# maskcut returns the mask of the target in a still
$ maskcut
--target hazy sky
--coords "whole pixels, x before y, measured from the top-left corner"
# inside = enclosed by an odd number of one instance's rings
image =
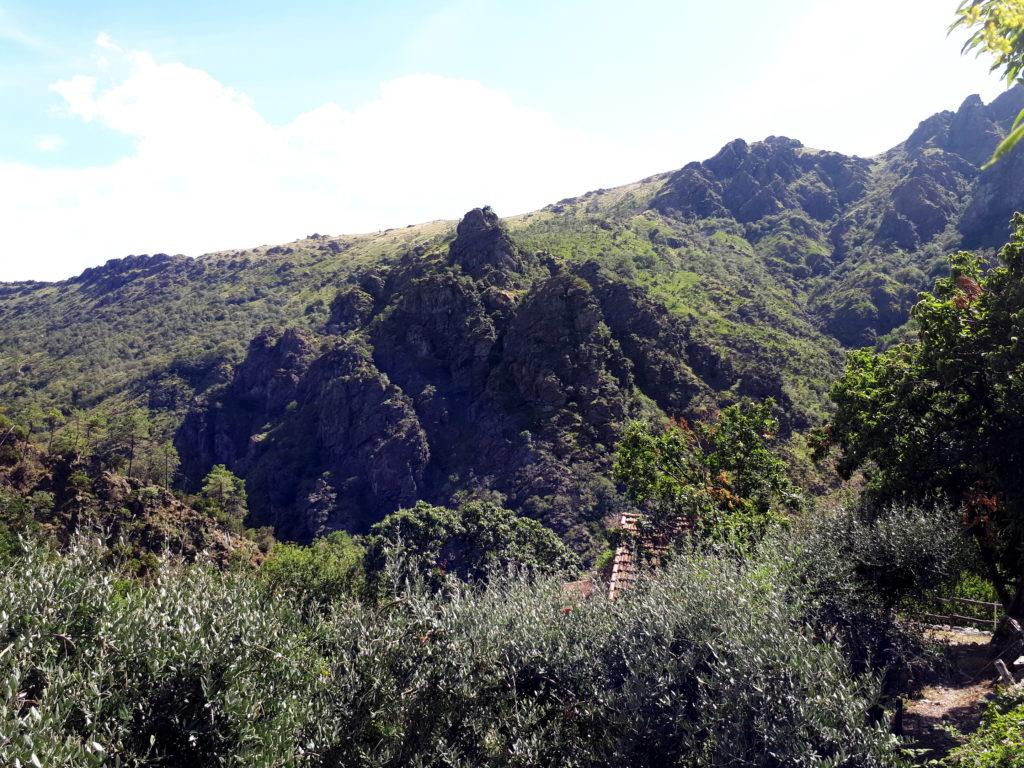
[[[311,232],[361,232],[458,215],[486,202],[505,215],[531,210],[565,197],[630,181],[706,157],[731,138],[786,134],[813,146],[870,156],[900,142],[924,118],[978,92],[988,101],[1003,88],[982,62],[958,56],[962,37],[945,37],[957,0],[734,0],[730,2],[675,0],[378,0],[372,2],[133,0],[0,0],[0,280],[65,278],[95,264],[131,253],[198,253],[293,240]]]

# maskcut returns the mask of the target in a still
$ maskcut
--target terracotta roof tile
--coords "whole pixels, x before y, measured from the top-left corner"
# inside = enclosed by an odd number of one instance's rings
[[[622,543],[617,547],[614,556],[608,590],[608,597],[612,600],[617,599],[626,588],[637,580],[639,567],[637,554],[634,550],[635,541],[639,533],[639,514],[626,511],[620,516],[618,527],[623,531],[631,535],[630,540]],[[659,566],[663,555],[667,552],[671,545],[670,537],[663,535],[652,535],[647,533],[642,542],[642,549],[651,555],[651,563],[655,568]],[[687,532],[692,528],[689,520],[684,519],[680,523],[672,539]]]

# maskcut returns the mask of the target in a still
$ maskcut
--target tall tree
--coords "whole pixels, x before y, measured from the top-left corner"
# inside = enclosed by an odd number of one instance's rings
[[[919,340],[878,353],[866,349],[850,354],[845,372],[830,393],[837,407],[832,423],[822,432],[819,454],[834,446],[840,452],[839,470],[848,475],[860,467],[869,479],[869,495],[881,503],[898,499],[933,501],[948,499],[963,505],[965,529],[977,539],[990,576],[1011,616],[1024,617],[1024,408],[1024,215],[1015,215],[1012,241],[999,252],[1001,265],[984,275],[979,257],[963,251],[950,257],[951,274],[937,282],[934,292],[925,295],[912,312]]]
[[[247,496],[244,479],[238,477],[223,465],[215,465],[205,477],[200,494],[200,504],[217,519],[226,524],[234,530],[240,530],[248,511]]]
[[[742,543],[758,537],[772,524],[784,520],[786,510],[796,505],[796,496],[786,475],[784,462],[774,453],[772,446],[779,425],[772,415],[773,401],[769,399],[759,404],[746,400],[724,409],[715,423],[698,423],[694,428],[683,420],[661,431],[651,432],[645,424],[636,422],[629,426],[617,449],[613,475],[644,513],[647,523],[662,534],[671,534],[685,522],[707,537]]]

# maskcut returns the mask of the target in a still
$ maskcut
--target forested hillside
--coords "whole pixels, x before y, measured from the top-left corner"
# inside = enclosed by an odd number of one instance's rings
[[[820,423],[846,348],[886,343],[903,334],[911,305],[946,270],[945,253],[962,245],[990,255],[1007,238],[1011,213],[1024,205],[1019,152],[989,170],[980,170],[1024,104],[1020,86],[988,105],[971,96],[958,110],[928,117],[904,143],[873,159],[807,148],[788,138],[730,142],[713,158],[621,188],[595,191],[504,222],[486,207],[461,219],[354,237],[310,236],[292,243],[191,258],[163,255],[120,258],[65,282],[5,284],[0,289],[0,391],[6,404],[26,412],[52,413],[50,431],[99,432],[126,412],[142,410],[141,441],[175,452],[176,482],[194,490],[214,465],[224,465],[247,480],[252,525],[273,525],[279,535],[303,540],[335,529],[363,532],[385,515],[420,500],[450,504],[472,496],[493,499],[552,528],[585,549],[605,516],[623,503],[609,477],[612,449],[630,418],[665,415],[701,420],[743,396],[774,399],[784,435]]]

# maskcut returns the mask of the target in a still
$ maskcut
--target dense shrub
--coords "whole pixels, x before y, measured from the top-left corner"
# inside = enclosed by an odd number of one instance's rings
[[[769,549],[776,548],[799,587],[793,598],[804,601],[804,612],[812,626],[836,639],[855,671],[874,670],[885,673],[888,690],[906,686],[922,651],[921,638],[914,628],[896,621],[896,611],[908,597],[922,598],[954,582],[964,560],[965,538],[960,534],[956,517],[945,507],[891,506],[880,510],[845,510],[801,521],[797,529],[766,545]]]
[[[1024,762],[1024,690],[1019,686],[997,696],[984,713],[981,727],[947,757],[942,764],[950,768],[1019,768]]]
[[[775,402],[770,398],[759,404],[747,399],[724,409],[714,423],[698,423],[692,428],[685,420],[653,434],[643,422],[630,423],[617,447],[613,475],[625,488],[628,497],[644,512],[643,525],[674,535],[683,520],[706,538],[742,545],[759,539],[774,526],[786,520],[786,512],[796,509],[798,498],[786,475],[786,465],[773,448],[780,424],[772,414]]]
[[[399,579],[415,574],[434,584],[440,583],[447,574],[469,581],[485,579],[490,572],[522,568],[541,573],[553,573],[573,570],[578,567],[578,558],[559,538],[555,532],[533,519],[521,516],[492,502],[473,500],[465,502],[454,509],[419,502],[411,508],[395,512],[373,526],[368,541],[368,566],[375,575],[381,574],[387,561],[401,561]]]
[[[364,549],[345,532],[336,532],[316,540],[308,546],[283,543],[275,544],[261,566],[260,579],[272,594],[289,596],[308,608],[315,605],[324,606],[341,598],[359,594],[365,586]]]
[[[833,446],[839,450],[838,468],[845,476],[862,467],[869,481],[867,491],[877,500],[929,502],[944,498],[962,506],[962,528],[974,536],[987,574],[1009,615],[1024,618],[1024,434],[1021,406],[1024,388],[1019,372],[1024,364],[1024,348],[1018,343],[1024,329],[1024,214],[1015,214],[1010,242],[999,252],[999,264],[992,269],[980,255],[962,251],[949,256],[949,276],[938,280],[932,293],[924,293],[912,312],[917,338],[880,353],[864,349],[849,355],[845,372],[830,391],[837,408],[830,424],[820,434],[819,453]]]
[[[559,579],[492,578],[486,590],[449,580],[441,594],[413,586],[374,607],[350,600],[306,620],[286,594],[270,596],[248,575],[165,563],[148,583],[118,581],[86,547],[61,557],[32,546],[16,567],[0,574],[0,680],[4,681],[0,736],[6,758],[52,766],[108,765],[557,766],[879,766],[895,764],[895,747],[883,727],[869,722],[878,685],[869,677],[852,678],[838,645],[819,636],[806,623],[801,587],[792,570],[765,557],[747,561],[694,554],[679,557],[663,575],[643,582],[619,601],[568,602]]]
[[[6,764],[61,766],[169,764],[174,765],[266,764],[294,758],[296,746],[292,736],[308,713],[298,696],[315,672],[301,663],[307,655],[290,606],[261,599],[251,582],[202,567],[159,569],[149,584],[122,581],[100,565],[100,550],[80,548],[63,557],[40,547],[32,547],[14,566],[4,570],[0,584],[0,639],[3,706],[0,734]]]
[[[23,538],[35,535],[37,527],[36,515],[48,512],[53,507],[53,495],[45,492],[36,492],[29,496],[12,493],[0,489],[0,566],[23,551]]]

